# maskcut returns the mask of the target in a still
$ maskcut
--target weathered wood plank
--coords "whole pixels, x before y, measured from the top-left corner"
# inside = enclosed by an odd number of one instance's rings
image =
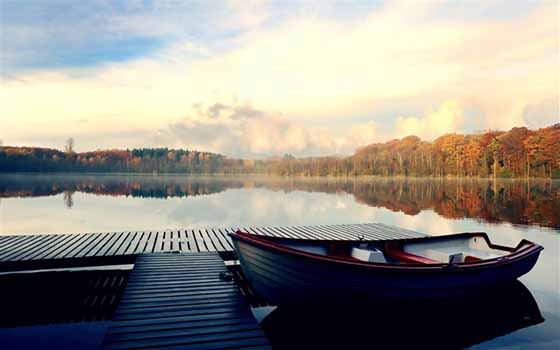
[[[220,233],[222,238],[226,242],[228,247],[229,247],[229,250],[233,251],[234,247],[233,248],[233,243],[230,237],[229,236],[227,231],[222,229],[215,230]]]
[[[210,230],[216,239],[217,240],[218,240],[221,247],[221,250],[219,251],[227,251],[231,250],[229,244],[220,231],[215,229],[212,229]]]
[[[96,233],[92,234],[87,234],[90,236],[80,244],[75,246],[74,249],[70,250],[65,256],[62,257],[66,258],[72,258],[74,257],[93,243],[95,243],[95,240],[101,237],[102,237],[102,233]]]
[[[150,232],[147,232],[143,231],[139,242],[135,250],[135,254],[140,254],[144,252],[149,238]]]
[[[155,231],[150,231],[150,236],[149,234],[148,240],[146,244],[145,249],[143,253],[150,253],[154,252],[154,247],[156,242],[157,236],[157,232]]]
[[[197,247],[199,252],[207,252],[208,250],[208,249],[205,244],[204,240],[201,235],[200,232],[200,230],[195,230],[194,229],[193,234],[195,238]]]
[[[114,235],[114,233],[104,233],[100,238],[96,239],[93,246],[87,251],[85,251],[81,254],[79,255],[84,256],[96,256],[99,250],[101,250],[110,240]]]
[[[268,346],[268,342],[251,313],[235,282],[218,279],[219,273],[227,270],[219,255],[214,253],[162,254],[145,254],[139,256],[127,284],[104,341],[105,349],[157,348],[186,348],[207,349],[227,347],[240,349],[257,346]]]
[[[192,230],[186,230],[187,235],[190,248],[190,251],[194,252],[198,252],[200,251],[194,235],[194,231]]]
[[[130,242],[124,253],[126,255],[130,255],[135,254],[136,251],[143,235],[143,232],[139,231],[136,231],[133,238]]]
[[[37,245],[37,249],[29,251],[29,254],[26,254],[19,257],[15,260],[31,260],[43,253],[50,251],[61,245],[65,241],[71,238],[70,235],[55,234],[55,239],[45,246]]]
[[[43,235],[27,235],[23,236],[16,236],[16,239],[13,239],[6,243],[4,246],[0,247],[0,253],[8,252],[11,251],[21,245],[26,243],[26,242],[38,239],[38,238]]]
[[[201,230],[200,231],[201,235],[205,243],[208,250],[209,251],[219,251],[219,245],[217,246],[215,245],[213,240],[209,234],[208,234],[207,230],[203,229]]]
[[[34,259],[38,260],[45,259],[45,260],[54,258],[57,255],[64,250],[73,245],[80,240],[84,238],[85,234],[74,234],[70,235],[65,235],[70,239],[66,239],[59,244],[52,248],[36,256]]]
[[[50,235],[45,235],[44,239],[39,242],[35,243],[32,242],[27,244],[27,245],[18,249],[14,249],[11,253],[10,251],[7,255],[0,255],[0,259],[5,261],[18,260],[21,256],[25,256],[38,250],[44,249],[49,246],[55,241],[57,235],[52,234]]]
[[[191,252],[191,250],[189,241],[186,230],[179,230],[179,241],[180,251],[183,252]]]
[[[106,256],[108,252],[114,245],[119,240],[121,233],[113,232],[111,234],[103,239],[103,244],[97,248],[95,250],[95,256]]]
[[[6,246],[20,240],[24,239],[29,238],[30,235],[0,235],[0,251]]]
[[[69,234],[25,235],[0,239],[0,262],[13,262],[22,263],[30,261],[70,258],[76,259],[85,258],[99,258],[107,256],[123,256],[157,252],[205,252],[212,251],[229,252],[233,251],[233,244],[228,234],[240,228],[220,228],[214,229],[179,230],[96,233],[67,235]],[[357,224],[263,227],[243,227],[242,230],[258,235],[296,239],[349,240],[354,240],[362,236],[367,240],[411,239],[425,237],[422,233],[378,223]]]
[[[45,234],[41,234],[36,240],[30,239],[25,240],[17,242],[18,243],[7,248],[3,249],[2,253],[0,253],[0,259],[9,261],[11,257],[24,251],[31,248],[35,245],[42,245],[52,237],[52,235]]]
[[[89,234],[78,234],[78,239],[73,241],[63,249],[53,256],[51,258],[55,259],[58,258],[64,258],[68,256],[71,252],[74,252],[81,247],[86,243],[93,238],[95,234],[87,233]]]
[[[163,233],[163,246],[162,251],[166,252],[170,252],[171,250],[171,242],[172,244],[171,235],[171,231],[167,230],[166,229]]]
[[[115,249],[111,250],[110,250],[108,255],[123,255],[131,241],[134,239],[134,232],[127,232],[123,234],[122,233],[122,238],[119,243],[118,241],[115,245]]]

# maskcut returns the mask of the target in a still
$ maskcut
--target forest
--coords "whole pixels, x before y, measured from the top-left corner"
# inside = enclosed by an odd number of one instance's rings
[[[560,123],[549,127],[533,130],[523,127],[514,128],[508,131],[489,131],[473,134],[446,134],[431,142],[423,141],[415,135],[382,143],[374,143],[359,149],[352,155],[345,157],[330,156],[297,158],[288,154],[281,157],[273,157],[266,159],[235,159],[219,154],[193,150],[158,148],[149,148],[126,150],[101,150],[79,153],[73,151],[72,144],[64,150],[32,147],[0,147],[0,172],[86,172],[214,174],[261,174],[291,176],[356,176],[360,175],[430,177],[497,177],[504,178],[537,177],[560,178]]]

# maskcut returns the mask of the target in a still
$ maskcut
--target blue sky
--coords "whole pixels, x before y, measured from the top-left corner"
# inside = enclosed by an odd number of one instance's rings
[[[221,25],[230,15],[231,8],[225,3],[214,1],[116,1],[101,1],[41,0],[37,1],[3,0],[2,5],[2,53],[6,56],[3,67],[10,75],[22,70],[81,67],[130,60],[149,55],[177,40],[186,39],[210,46],[227,45],[227,41],[255,28],[239,24],[235,25]],[[258,27],[272,27],[290,19],[293,14],[315,18],[325,18],[351,22],[360,20],[373,11],[381,9],[385,4],[381,1],[347,1],[329,2],[307,1],[278,1],[261,4],[269,13],[258,23]],[[539,5],[536,1],[479,1],[449,2],[443,3],[421,20],[448,20],[457,21],[508,20],[522,16]],[[146,20],[146,27],[142,26],[142,20]]]
[[[80,67],[134,59],[151,54],[175,41],[189,40],[211,47],[226,47],[238,36],[250,30],[255,30],[253,26],[240,22],[229,23],[236,5],[227,2],[209,1],[95,1],[46,0],[36,1],[4,0],[2,4],[3,51],[8,57],[4,63],[9,74],[23,70]],[[253,5],[264,8],[270,13],[259,20],[258,27],[273,27],[295,15],[354,20],[383,5],[380,1],[365,1],[334,3],[280,1]]]
[[[558,107],[554,92],[558,90],[557,60],[558,44],[557,1],[425,1],[419,2],[349,1],[23,1],[3,0],[0,5],[2,96],[0,130],[11,130],[10,134],[0,134],[5,143],[60,147],[67,135],[76,137],[78,149],[147,146],[194,147],[240,155],[268,155],[288,151],[299,155],[349,152],[361,145],[414,133],[429,140],[445,133],[520,126],[541,127],[558,120]],[[260,110],[260,119],[232,118],[234,111]],[[217,103],[229,106],[216,118],[209,118],[208,109]],[[214,128],[217,136],[205,141],[196,136]],[[51,126],[58,124],[68,125],[69,131]]]

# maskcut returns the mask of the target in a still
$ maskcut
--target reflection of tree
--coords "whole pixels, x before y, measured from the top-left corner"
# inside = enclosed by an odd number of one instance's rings
[[[74,191],[66,190],[65,190],[63,194],[63,196],[64,202],[67,208],[70,209],[72,208],[74,204],[72,196],[74,195]]]
[[[424,210],[432,210],[442,216],[449,218],[475,218],[488,222],[507,222],[515,224],[537,224],[560,229],[560,182],[547,180],[517,180],[433,179],[382,178],[307,178],[245,177],[116,176],[60,175],[25,176],[3,175],[0,178],[0,197],[28,197],[52,195],[63,193],[66,205],[70,208],[73,204],[72,195],[75,191],[112,196],[128,196],[144,198],[163,198],[207,195],[224,191],[229,189],[252,188],[263,188],[274,191],[299,191],[329,193],[346,193],[354,195],[357,201],[369,206],[380,207],[414,216]]]

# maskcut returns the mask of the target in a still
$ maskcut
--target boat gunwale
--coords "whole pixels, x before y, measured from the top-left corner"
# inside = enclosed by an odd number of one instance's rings
[[[381,242],[399,242],[404,243],[413,241],[432,240],[436,241],[445,239],[451,237],[483,237],[490,248],[505,250],[512,253],[507,255],[478,261],[474,261],[455,263],[445,263],[423,264],[417,263],[399,264],[368,262],[343,258],[332,256],[326,256],[289,247],[276,242],[276,240],[281,241],[316,242],[327,243],[331,242],[336,243],[344,242],[353,243],[378,243],[381,241],[355,240],[321,240],[289,239],[284,238],[276,239],[269,237],[262,237],[239,230],[228,234],[231,237],[259,247],[274,251],[340,265],[348,265],[358,267],[363,267],[373,269],[396,270],[431,271],[442,271],[442,269],[453,271],[469,270],[481,268],[498,267],[519,261],[538,253],[544,249],[542,246],[528,240],[522,239],[515,248],[494,244],[489,240],[488,235],[484,232],[467,232],[448,235],[406,239],[385,240]]]

